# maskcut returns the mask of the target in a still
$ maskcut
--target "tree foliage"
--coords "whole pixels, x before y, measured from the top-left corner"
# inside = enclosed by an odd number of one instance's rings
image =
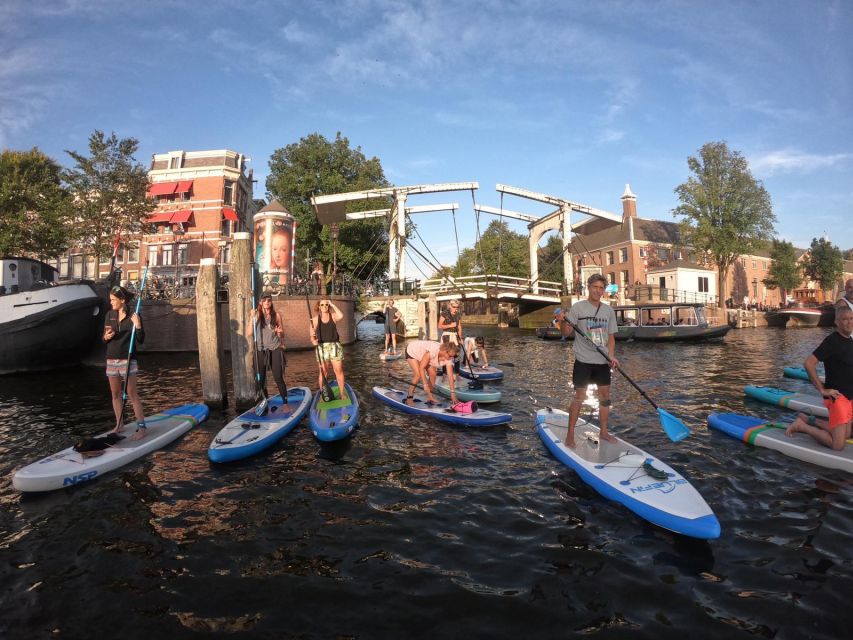
[[[811,243],[809,253],[803,261],[803,270],[806,276],[818,283],[823,291],[831,290],[839,281],[843,273],[843,255],[840,249],[824,238],[814,238]]]
[[[0,155],[0,255],[33,257],[43,259],[55,258],[68,248],[71,227],[68,215],[68,194],[62,183],[62,171],[58,163],[34,147],[31,151],[5,150]]]
[[[558,234],[550,234],[546,244],[538,249],[538,257],[539,277],[540,281],[563,282],[563,244],[562,237]]]
[[[279,200],[294,216],[298,224],[296,247],[298,265],[305,265],[308,255],[328,264],[332,263],[333,247],[330,227],[319,224],[311,205],[311,196],[389,187],[380,160],[376,157],[367,159],[359,147],[352,149],[348,140],[338,132],[333,142],[318,133],[309,134],[298,142],[276,150],[269,161],[270,173],[265,184],[268,195]],[[386,220],[379,218],[370,220],[341,223],[337,248],[338,271],[366,274],[375,268],[387,269],[387,238]],[[391,205],[388,198],[347,203],[347,212],[386,208]]]
[[[510,230],[505,222],[494,219],[482,233],[479,241],[474,247],[463,249],[452,271],[453,276],[462,276],[492,274],[524,278],[529,276],[528,238]]]
[[[686,244],[709,254],[718,268],[721,300],[726,297],[725,285],[729,270],[739,256],[753,253],[766,245],[773,235],[775,218],[772,209],[770,196],[761,183],[752,176],[747,161],[740,153],[730,150],[725,142],[714,142],[703,145],[697,157],[688,157],[688,167],[694,175],[674,190],[681,204],[673,210],[673,214],[684,218],[681,224],[681,234]]]
[[[75,166],[66,172],[65,177],[71,191],[73,212],[75,217],[75,242],[90,250],[93,255],[102,260],[110,255],[115,236],[121,228],[126,233],[138,232],[145,221],[152,205],[146,198],[148,183],[147,170],[135,160],[134,155],[138,149],[138,141],[133,138],[119,139],[114,132],[108,137],[101,131],[96,130],[89,138],[89,157],[74,151],[66,151],[75,162]]]
[[[797,260],[795,249],[792,243],[774,239],[770,251],[771,263],[768,272],[767,277],[762,280],[763,284],[770,289],[780,288],[783,304],[787,298],[787,293],[799,285],[803,278],[801,267]]]

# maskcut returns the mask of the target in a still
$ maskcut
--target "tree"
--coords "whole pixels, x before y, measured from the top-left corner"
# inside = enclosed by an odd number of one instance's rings
[[[802,272],[797,260],[795,249],[792,243],[774,239],[770,252],[771,264],[766,278],[762,280],[763,284],[770,289],[780,288],[782,305],[786,302],[788,292],[795,288],[802,280]]]
[[[810,250],[803,263],[803,270],[806,276],[819,284],[821,290],[825,292],[834,288],[839,281],[843,273],[843,256],[840,249],[824,238],[814,238],[811,243]]]
[[[388,187],[379,158],[366,158],[359,146],[351,150],[348,139],[338,132],[333,143],[317,132],[309,135],[298,142],[276,150],[269,161],[270,173],[265,184],[269,196],[276,198],[292,213],[298,224],[297,240],[298,264],[309,256],[330,263],[333,251],[330,229],[317,222],[310,200],[312,196]],[[385,220],[379,219],[349,222],[340,225],[340,233],[337,248],[338,271],[367,272],[378,266],[387,269],[387,233]],[[348,203],[348,212],[391,207],[388,198]]]
[[[563,282],[563,244],[562,237],[558,234],[550,234],[544,247],[538,247],[538,265],[540,277],[540,281]]]
[[[55,258],[68,248],[70,232],[68,213],[68,194],[62,183],[62,170],[58,163],[34,147],[31,151],[5,150],[0,155],[0,255],[33,257],[43,259]]]
[[[456,276],[462,276],[482,274],[511,276],[512,277],[527,278],[529,274],[528,242],[526,237],[509,230],[507,223],[494,219],[481,235],[478,243],[472,248],[461,250],[459,258],[451,273]]]
[[[152,205],[146,198],[148,183],[147,172],[144,167],[136,162],[134,155],[138,149],[138,141],[133,138],[118,139],[114,132],[108,137],[101,131],[96,130],[89,138],[89,158],[74,151],[66,151],[77,164],[65,173],[65,178],[71,190],[75,220],[75,241],[81,246],[90,250],[95,257],[102,260],[110,255],[115,237],[121,228],[126,233],[138,232],[145,221]]]
[[[726,281],[730,269],[740,255],[753,253],[767,244],[774,232],[773,225],[775,221],[770,196],[761,183],[752,176],[746,160],[737,151],[730,151],[725,142],[706,143],[699,151],[699,157],[688,157],[688,166],[694,175],[674,190],[681,204],[673,210],[673,215],[683,217],[680,231],[685,244],[708,253],[718,267],[720,300],[726,299]]]

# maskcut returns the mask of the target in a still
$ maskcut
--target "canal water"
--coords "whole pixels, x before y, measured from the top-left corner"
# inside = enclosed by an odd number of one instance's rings
[[[347,376],[362,401],[361,426],[348,442],[322,447],[303,424],[268,452],[238,463],[211,466],[206,455],[208,443],[234,412],[218,413],[169,447],[93,483],[47,494],[21,496],[10,486],[13,469],[108,428],[111,420],[106,381],[100,369],[81,368],[61,373],[0,378],[0,591],[0,637],[11,638],[564,638],[579,634],[597,638],[848,638],[853,588],[851,478],[710,432],[705,421],[709,411],[747,412],[771,419],[781,411],[744,399],[742,385],[759,383],[805,391],[808,384],[781,378],[782,366],[800,363],[829,329],[751,329],[732,331],[722,344],[686,345],[618,344],[622,366],[659,404],[691,426],[694,435],[680,443],[669,442],[653,409],[619,375],[614,378],[613,432],[658,455],[690,479],[715,511],[723,527],[720,540],[694,541],[650,525],[619,505],[602,498],[548,454],[534,430],[533,411],[544,406],[566,406],[572,358],[570,343],[540,341],[527,331],[483,329],[492,363],[506,363],[501,408],[513,414],[512,425],[485,429],[452,427],[394,412],[370,396],[373,384],[396,384],[388,375],[405,376],[405,362],[380,364],[381,326],[361,324],[359,343],[347,348]],[[143,355],[140,385],[146,412],[197,400],[201,391],[195,355]],[[315,385],[316,371],[311,352],[289,354],[288,383]]]

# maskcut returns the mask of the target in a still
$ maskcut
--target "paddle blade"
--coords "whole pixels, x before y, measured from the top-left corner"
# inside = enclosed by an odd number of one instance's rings
[[[268,409],[268,401],[265,397],[257,404],[255,410],[255,414],[259,417],[265,415]]]
[[[674,442],[678,442],[688,437],[691,433],[688,427],[676,417],[659,407],[658,409],[661,425],[668,437]]]
[[[332,390],[330,385],[326,381],[321,387],[321,397],[324,402],[331,402],[334,398],[334,394]]]

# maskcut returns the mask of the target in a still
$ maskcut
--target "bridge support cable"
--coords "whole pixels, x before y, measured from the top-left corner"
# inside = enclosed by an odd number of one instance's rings
[[[384,240],[382,233],[378,233],[376,239],[363,260],[358,263],[352,277],[355,279],[359,278],[362,271],[370,262],[373,259],[379,248],[379,243]]]

